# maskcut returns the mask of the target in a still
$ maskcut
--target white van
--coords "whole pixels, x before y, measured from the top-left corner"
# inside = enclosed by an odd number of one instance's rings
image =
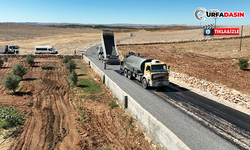
[[[54,47],[48,46],[36,46],[35,49],[35,54],[58,54],[58,51],[53,48]]]

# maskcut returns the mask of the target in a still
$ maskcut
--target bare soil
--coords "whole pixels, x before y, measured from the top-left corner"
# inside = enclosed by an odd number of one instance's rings
[[[151,149],[149,144],[145,140],[143,135],[139,130],[134,127],[133,119],[125,114],[122,109],[118,107],[111,109],[108,105],[109,101],[114,99],[109,90],[105,89],[104,85],[98,85],[103,88],[103,92],[91,94],[85,94],[80,92],[83,87],[74,88],[74,91],[77,91],[74,96],[72,88],[69,85],[68,71],[62,63],[62,59],[43,59],[35,58],[36,63],[34,67],[29,67],[24,62],[24,65],[30,69],[27,74],[23,76],[21,83],[21,88],[17,90],[17,94],[12,94],[10,90],[5,89],[0,84],[0,97],[1,101],[0,106],[12,106],[16,108],[28,117],[25,124],[17,129],[17,131],[12,136],[13,140],[8,141],[8,144],[0,145],[1,149],[9,149],[13,150],[22,149],[61,149],[90,149],[103,148],[106,146],[112,149]],[[18,63],[22,63],[21,59],[11,58],[7,61],[0,70],[0,83],[7,74],[11,74],[11,70],[14,65]],[[93,78],[92,76],[93,72],[89,73],[84,64],[79,59],[77,71],[79,78]],[[85,123],[77,120],[80,114],[77,110],[78,107],[82,107],[88,120]],[[82,94],[80,99],[77,94]],[[96,77],[97,82],[101,80]]]

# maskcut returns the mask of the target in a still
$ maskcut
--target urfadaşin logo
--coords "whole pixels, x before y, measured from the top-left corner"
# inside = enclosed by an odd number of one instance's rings
[[[194,14],[196,19],[200,21],[201,21],[205,20],[204,16],[206,16],[208,18],[215,18],[219,17],[224,18],[244,18],[245,16],[245,12],[220,12],[219,10],[215,9],[211,9],[208,11],[204,8],[198,8],[196,9]]]

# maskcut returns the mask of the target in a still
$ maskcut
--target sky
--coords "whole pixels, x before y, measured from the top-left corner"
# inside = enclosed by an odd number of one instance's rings
[[[30,22],[53,23],[71,23],[94,24],[165,24],[205,25],[214,23],[215,19],[211,18],[207,18],[203,21],[199,21],[194,17],[194,13],[197,8],[202,7],[207,10],[212,9],[217,9],[221,12],[228,12],[245,11],[245,18],[219,18],[215,21],[217,25],[250,25],[250,0],[218,0],[214,1],[196,0],[133,0],[80,0],[0,0],[0,22]]]

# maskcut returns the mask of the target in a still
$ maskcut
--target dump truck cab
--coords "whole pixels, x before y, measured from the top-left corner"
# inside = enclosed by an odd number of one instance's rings
[[[4,47],[0,47],[0,54],[19,54],[19,46],[15,45],[5,45]]]
[[[153,60],[150,62],[146,62],[145,65],[144,76],[142,78],[142,83],[144,88],[147,88],[147,86],[154,87],[158,87],[167,86],[169,83],[169,74],[167,69],[167,65],[165,63],[161,62],[158,60]],[[144,80],[146,81],[143,81]]]

